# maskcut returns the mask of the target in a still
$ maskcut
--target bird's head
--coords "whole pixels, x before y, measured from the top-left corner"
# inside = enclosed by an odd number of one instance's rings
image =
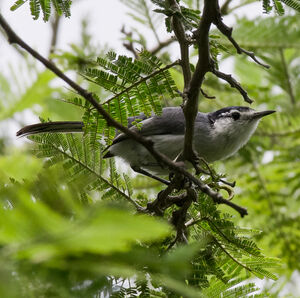
[[[266,116],[275,112],[274,110],[257,111],[248,107],[238,106],[234,106],[230,107],[227,107],[208,114],[208,117],[211,124],[216,135],[223,135],[231,139],[240,139],[242,143],[247,142],[256,129],[258,124],[262,117]]]

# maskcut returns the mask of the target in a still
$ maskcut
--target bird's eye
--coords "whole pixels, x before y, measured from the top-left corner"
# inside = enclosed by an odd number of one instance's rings
[[[240,117],[240,113],[238,112],[233,112],[231,115],[234,120],[238,120]]]

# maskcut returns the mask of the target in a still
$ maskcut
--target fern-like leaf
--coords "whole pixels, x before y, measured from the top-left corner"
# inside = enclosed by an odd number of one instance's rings
[[[13,11],[17,9],[21,6],[26,2],[29,0],[18,0],[11,6],[10,10],[11,8],[11,11]]]
[[[298,0],[279,0],[282,2],[286,5],[290,7],[299,12],[300,12],[300,1]]]
[[[272,9],[273,7],[278,15],[283,15],[285,11],[284,10],[282,3],[283,3],[288,6],[299,12],[300,12],[300,1],[298,0],[272,0],[273,6],[271,4],[271,0],[263,0],[262,4],[263,6],[264,13],[268,13],[272,11]]]
[[[215,278],[212,278],[210,282],[210,287],[205,289],[203,289],[202,293],[204,297],[224,297],[228,298],[245,297],[249,297],[248,295],[253,293],[259,290],[255,285],[254,283],[242,284],[240,284],[245,282],[246,278],[235,278],[226,284]]]
[[[91,139],[89,135],[63,134],[42,134],[28,137],[39,145],[33,150],[37,156],[41,158],[46,158],[46,165],[50,166],[58,163],[62,163],[64,168],[68,173],[70,178],[70,182],[73,182],[81,191],[83,193],[87,191],[98,190],[102,195],[102,199],[110,199],[110,200],[122,198],[132,202],[131,196],[132,192],[129,183],[122,180],[115,167],[114,161],[110,159],[109,164],[101,158],[103,149],[99,142],[91,143]],[[127,189],[127,194],[125,193],[125,189]]]
[[[281,4],[280,0],[273,0],[273,2],[275,10],[278,14],[279,15],[283,15],[285,11],[284,10],[282,3]]]
[[[160,13],[166,15],[165,24],[166,22],[167,31],[170,32],[172,31],[171,21],[171,17],[175,14],[180,18],[182,23],[186,30],[192,30],[198,27],[200,19],[200,11],[185,7],[186,6],[180,6],[178,10],[174,10],[170,8],[168,2],[166,1],[154,0],[150,0],[160,8],[154,10],[155,12]]]
[[[39,17],[41,9],[43,13],[43,19],[45,22],[49,20],[51,13],[51,7],[55,7],[54,8],[58,15],[60,15],[64,14],[65,17],[70,17],[71,13],[70,12],[71,0],[31,0],[29,1],[31,14],[34,20],[37,20]],[[29,0],[18,0],[11,6],[10,10],[15,10],[17,9],[26,2]]]
[[[168,69],[176,65],[177,62],[163,67],[161,61],[147,52],[142,52],[139,59],[135,60],[125,56],[117,56],[115,53],[109,52],[106,58],[97,58],[97,68],[87,68],[83,75],[90,81],[102,87],[111,93],[111,97],[105,100],[102,104],[105,110],[117,121],[127,126],[127,118],[130,116],[136,116],[142,113],[149,116],[153,110],[156,114],[160,114],[162,110],[161,101],[162,98],[174,98],[178,96],[176,85],[171,76]],[[112,128],[108,128],[102,117],[96,112],[89,108],[85,110],[84,119],[84,123],[87,131],[97,137],[100,131],[104,136],[109,144],[115,135],[115,130]]]

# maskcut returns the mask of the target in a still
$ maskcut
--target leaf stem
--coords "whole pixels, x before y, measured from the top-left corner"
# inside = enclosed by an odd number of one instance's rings
[[[281,60],[283,67],[285,78],[286,83],[287,87],[287,92],[289,95],[292,105],[295,106],[296,102],[295,97],[293,91],[293,90],[289,73],[287,63],[285,58],[283,49],[281,47],[279,50]]]

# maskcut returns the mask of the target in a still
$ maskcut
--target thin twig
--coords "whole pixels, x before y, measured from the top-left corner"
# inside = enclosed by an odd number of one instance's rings
[[[250,98],[249,97],[247,92],[230,74],[226,74],[218,70],[213,66],[211,70],[211,72],[215,74],[218,78],[222,79],[228,82],[232,88],[236,88],[240,93],[243,97],[245,101],[251,104],[254,101]]]
[[[243,53],[247,55],[254,61],[258,64],[266,68],[269,68],[270,66],[259,61],[256,57],[254,53],[246,50],[240,47],[239,45],[232,36],[232,28],[225,25],[222,19],[220,11],[217,11],[213,22],[221,33],[225,35],[235,48],[238,54],[239,54]]]
[[[230,188],[225,185],[221,186],[219,186],[219,188],[224,190],[228,193],[229,197],[228,196],[227,200],[231,201],[234,197],[235,194],[232,188]]]
[[[157,46],[150,50],[148,51],[153,55],[155,55],[164,48],[171,44],[172,43],[177,39],[174,38],[170,38],[164,41],[159,43]]]
[[[136,49],[135,50],[134,45],[132,39],[132,32],[126,32],[125,27],[124,25],[121,30],[121,34],[122,33],[126,36],[127,40],[127,44],[125,41],[123,44],[124,47],[134,55],[135,59],[139,58],[138,57],[138,55]]]
[[[215,96],[211,96],[206,93],[201,87],[200,90],[200,91],[202,95],[206,98],[211,99],[215,99],[216,97]]]
[[[251,4],[257,0],[245,0],[241,2],[242,3],[237,4],[229,9],[228,10],[228,14],[233,12],[238,9],[242,7],[246,7],[244,6]]]
[[[247,209],[236,204],[223,198],[220,193],[214,191],[208,186],[200,180],[196,178],[188,172],[186,172],[190,175],[186,175],[189,179],[197,185],[201,191],[209,196],[213,199],[214,203],[219,204],[224,204],[229,206],[234,209],[238,212],[240,213],[241,217],[243,217],[248,214]]]
[[[59,27],[61,18],[56,12],[54,20],[51,23],[52,34],[50,46],[49,55],[50,56],[55,50],[57,42],[59,30]]]
[[[245,269],[250,272],[253,272],[253,270],[239,261],[230,254],[222,245],[213,235],[212,237],[214,241],[221,249],[226,255],[236,263]]]
[[[214,182],[222,182],[222,183],[231,187],[235,187],[236,183],[235,181],[233,182],[229,182],[223,179],[216,176],[215,175],[209,164],[208,164],[204,158],[200,158],[199,160],[201,160],[205,165],[208,171],[202,168],[198,165],[195,166],[196,172],[196,174],[198,174],[202,173],[211,177]]]
[[[288,70],[288,68],[284,54],[284,52],[282,48],[280,48],[279,51],[281,60],[283,67],[285,78],[287,86],[287,92],[289,95],[292,105],[294,106],[296,103],[295,97],[292,86],[289,73]]]
[[[158,43],[160,43],[159,35],[158,34],[156,30],[155,26],[152,21],[152,19],[149,13],[150,10],[145,0],[142,0],[142,3],[145,9],[144,8],[146,19],[147,17],[148,24],[154,35]]]

